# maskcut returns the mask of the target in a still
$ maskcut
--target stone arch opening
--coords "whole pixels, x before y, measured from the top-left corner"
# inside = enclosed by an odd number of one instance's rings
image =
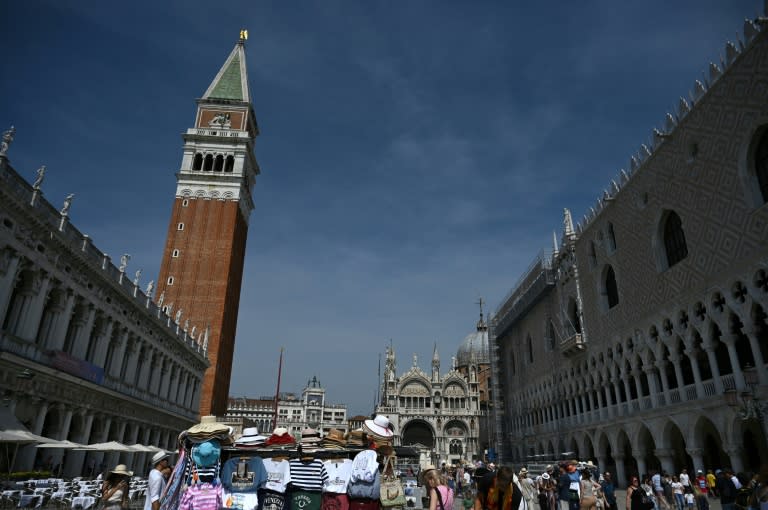
[[[435,448],[435,433],[431,425],[425,421],[421,420],[412,420],[403,426],[401,436],[402,437],[401,442],[404,446],[417,444],[421,444],[430,448]]]
[[[731,374],[734,372],[731,364],[730,358],[726,344],[721,339],[722,334],[718,325],[713,321],[711,324],[711,328],[710,333],[711,343],[715,345],[715,352],[716,362],[721,376]]]
[[[616,442],[619,455],[623,456],[623,462],[625,474],[629,477],[639,475],[637,462],[632,454],[632,445],[625,431],[620,429]]]
[[[693,439],[695,446],[702,449],[702,458],[704,466],[727,466],[729,461],[727,454],[724,452],[723,447],[722,439],[718,430],[709,418],[701,415],[696,421],[693,427]]]
[[[652,434],[648,428],[643,424],[638,434],[638,447],[637,449],[638,455],[645,465],[645,471],[648,472],[651,470],[661,470],[661,463],[655,454],[656,444]]]
[[[674,473],[679,473],[682,469],[693,465],[692,459],[686,451],[686,442],[683,434],[678,425],[673,420],[668,420],[663,428],[662,437],[662,443],[668,446],[669,457],[668,461]]]

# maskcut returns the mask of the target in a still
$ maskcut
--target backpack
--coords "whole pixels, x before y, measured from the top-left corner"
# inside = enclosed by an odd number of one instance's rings
[[[735,505],[737,509],[745,510],[751,507],[750,500],[754,491],[748,487],[741,487],[736,494],[735,501]]]

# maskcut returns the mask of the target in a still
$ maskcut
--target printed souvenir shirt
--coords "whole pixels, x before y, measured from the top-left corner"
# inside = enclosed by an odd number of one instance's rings
[[[222,467],[221,479],[224,490],[223,497],[225,508],[230,508],[234,510],[256,510],[258,503],[257,490],[267,481],[267,474],[260,457],[242,458],[236,457],[228,460]]]
[[[353,461],[349,459],[345,459],[340,461],[325,461],[324,466],[328,474],[328,480],[323,487],[323,491],[327,493],[332,493],[345,494],[351,477],[352,471]]]
[[[266,459],[263,459],[263,465],[266,471],[267,480],[263,488],[276,492],[283,493],[286,491],[286,487],[291,480],[291,475],[289,462],[286,460],[280,460],[276,461],[270,458]]]

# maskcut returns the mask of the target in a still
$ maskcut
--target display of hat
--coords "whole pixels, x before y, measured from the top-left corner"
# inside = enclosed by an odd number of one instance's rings
[[[551,465],[547,465],[545,469],[547,471],[552,471],[554,469],[553,465],[549,464]]]
[[[151,460],[151,465],[153,466],[165,459],[169,457],[169,456],[168,452],[164,451],[157,451],[153,456]]]
[[[378,415],[372,420],[364,420],[364,428],[371,434],[383,438],[391,438],[394,434],[390,428],[390,421],[386,416]]]
[[[301,444],[318,444],[321,440],[319,432],[317,430],[310,428],[304,428],[301,433]]]
[[[274,430],[269,438],[265,441],[265,445],[284,445],[295,444],[295,438],[289,434],[287,428],[279,427]]]
[[[359,447],[365,446],[364,442],[363,437],[365,433],[362,428],[350,431],[349,436],[347,443],[348,446],[361,446]]]
[[[120,464],[115,467],[115,469],[111,471],[111,473],[120,475],[129,476],[127,477],[133,476],[133,471],[128,470],[126,465],[124,464]]]
[[[524,467],[520,469],[519,474],[527,474],[528,472],[527,468]]]
[[[258,428],[254,427],[243,428],[243,433],[235,442],[236,445],[258,445],[262,444],[266,441],[267,437],[259,434]]]
[[[215,466],[220,457],[221,447],[217,440],[209,440],[196,445],[192,449],[191,456],[196,465],[197,466],[206,468]]]
[[[210,415],[201,417],[201,422],[191,427],[187,431],[188,435],[198,435],[202,434],[209,435],[227,434],[231,433],[231,428],[223,423],[217,422],[216,417]]]
[[[591,460],[588,460],[586,464],[589,467],[596,467]]]
[[[347,443],[344,433],[340,430],[332,428],[322,440],[321,442],[322,446],[326,448],[341,447],[345,447]]]
[[[548,480],[550,479],[550,475],[546,472],[541,475],[541,476],[543,480]]]

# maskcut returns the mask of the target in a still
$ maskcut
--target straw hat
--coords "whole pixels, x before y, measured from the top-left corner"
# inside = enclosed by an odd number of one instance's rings
[[[211,434],[230,433],[230,427],[222,423],[217,422],[215,416],[210,415],[201,417],[201,422],[188,429],[188,434]]]
[[[433,465],[428,465],[423,468],[422,469],[419,475],[419,476],[421,480],[422,484],[426,484],[426,476],[430,471],[434,471],[437,470],[437,467]]]
[[[120,475],[129,476],[127,477],[133,476],[133,471],[129,471],[126,465],[124,464],[118,464],[115,469],[111,471],[111,473]]]
[[[392,437],[395,434],[389,429],[390,423],[389,419],[385,416],[381,415],[377,415],[373,420],[365,420],[364,425],[367,430],[373,435],[386,438]]]

